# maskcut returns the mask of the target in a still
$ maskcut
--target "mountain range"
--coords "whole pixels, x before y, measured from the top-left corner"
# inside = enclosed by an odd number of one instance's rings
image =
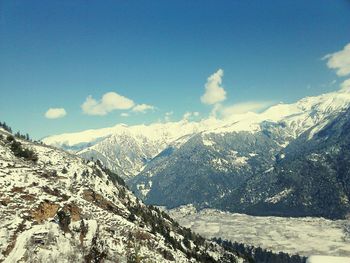
[[[186,121],[133,126],[120,125],[110,128],[51,136],[43,139],[44,143],[72,151],[87,159],[97,159],[124,178],[135,194],[147,203],[166,206],[171,208],[186,204],[192,204],[199,208],[216,208],[229,211],[260,215],[302,216],[307,215],[322,216],[330,218],[343,218],[349,213],[349,142],[348,137],[350,93],[343,91],[338,91],[317,96],[304,98],[292,104],[277,104],[260,113],[237,114],[223,120],[212,117],[196,122]]]

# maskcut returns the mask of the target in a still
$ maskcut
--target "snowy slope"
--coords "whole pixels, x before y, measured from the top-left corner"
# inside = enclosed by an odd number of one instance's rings
[[[350,104],[350,93],[348,92],[339,91],[324,94],[317,96],[304,98],[292,104],[285,104],[281,103],[273,106],[261,113],[253,113],[249,112],[245,114],[236,115],[229,118],[219,127],[213,127],[206,132],[209,133],[216,132],[217,133],[238,132],[242,131],[255,132],[261,131],[261,124],[266,121],[276,123],[284,123],[293,136],[296,137],[316,124],[326,121],[331,116],[347,109]]]
[[[182,122],[162,124],[142,125],[127,127],[129,126],[122,126],[115,130],[113,134],[92,146],[77,152],[77,154],[87,159],[92,158],[101,160],[107,167],[126,178],[136,175],[143,167],[146,163],[159,153],[169,144],[179,137],[194,133],[203,128],[197,123],[192,123],[185,121]]]
[[[111,135],[120,136],[127,134],[131,136],[138,137],[142,140],[142,138],[146,138],[150,140],[159,141],[165,143],[172,141],[184,135],[202,130],[209,124],[203,123],[189,122],[184,120],[179,122],[157,123],[149,125],[140,125],[130,126],[123,124],[119,124],[113,127],[93,130],[89,130],[80,132],[49,136],[43,139],[43,142],[50,145],[65,147],[73,147],[80,144],[86,144],[90,143],[93,144],[99,139],[111,136]]]
[[[114,127],[97,130],[90,130],[81,132],[51,136],[43,139],[43,143],[71,151],[77,152],[77,154],[87,159],[93,158],[101,160],[108,168],[118,173],[126,178],[137,174],[147,162],[163,150],[169,144],[180,137],[199,132],[209,127],[212,123],[207,121],[199,123],[195,122],[189,122],[184,120],[179,122],[159,123],[148,125],[138,125],[134,126],[118,125]],[[220,122],[215,119],[215,123]]]
[[[8,133],[0,128],[0,212],[1,216],[0,225],[0,261],[7,262],[128,262],[133,259],[157,262],[201,262],[203,257],[207,257],[213,262],[221,262],[221,258],[225,253],[234,263],[236,256],[225,252],[218,246],[212,244],[210,250],[205,250],[207,241],[198,237],[190,241],[186,247],[183,243],[184,237],[189,234],[188,230],[181,228],[167,215],[154,208],[146,206],[121,184],[120,179],[98,164],[93,162],[88,162],[76,156],[54,148],[17,139],[23,149],[30,149],[39,157],[36,162],[18,156],[13,149],[14,141]],[[195,246],[197,252],[191,251]]]

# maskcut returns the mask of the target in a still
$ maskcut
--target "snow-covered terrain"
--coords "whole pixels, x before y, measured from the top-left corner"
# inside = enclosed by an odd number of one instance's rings
[[[242,214],[229,213],[211,209],[207,209],[197,212],[193,206],[189,205],[170,210],[169,214],[182,225],[190,228],[196,232],[208,238],[216,237],[264,248],[277,252],[281,251],[306,256],[314,255],[341,256],[346,257],[347,261],[338,261],[341,262],[350,262],[350,220],[336,220],[334,221],[321,218],[306,217],[302,218],[266,217],[249,216]],[[332,261],[316,261],[322,257],[314,257],[308,262],[334,262]]]
[[[295,103],[289,104],[278,104],[273,106],[261,113],[250,112],[242,114],[233,115],[223,120],[212,117],[198,121],[183,120],[178,122],[158,123],[147,125],[128,126],[124,124],[119,124],[114,127],[50,136],[42,140],[46,144],[77,152],[85,158],[96,158],[101,160],[107,167],[121,174],[126,178],[131,177],[139,173],[148,162],[162,151],[180,139],[181,145],[190,139],[189,135],[202,133],[209,134],[224,134],[236,132],[246,132],[255,133],[263,130],[263,122],[283,123],[286,140],[280,144],[287,146],[290,139],[295,138],[308,129],[315,126],[313,134],[322,126],[326,125],[330,116],[347,108],[350,103],[350,93],[341,91],[305,98]],[[203,142],[207,146],[211,146],[213,142],[207,140]]]
[[[138,200],[123,184],[121,180],[97,163],[84,160],[61,150],[15,138],[1,128],[0,130],[0,262],[12,263],[17,262],[142,262],[184,262],[198,262],[202,256],[210,256],[216,262],[221,262],[220,257],[226,254],[234,261],[235,255],[226,252],[220,247],[212,243],[210,251],[203,247],[210,244],[200,237],[189,241],[186,247],[183,243],[184,236],[189,234],[188,230],[181,228],[164,213],[154,208],[148,207]],[[31,150],[28,154],[24,149]],[[196,252],[191,251],[195,246]]]
[[[74,152],[87,159],[98,159],[105,165],[112,170],[119,173],[125,178],[133,176],[140,172],[146,163],[158,154],[170,144],[178,139],[187,135],[202,131],[213,125],[217,125],[222,122],[217,120],[200,122],[190,122],[185,120],[178,122],[160,123],[156,123],[149,125],[143,125],[129,126],[121,124],[108,128],[51,136],[43,139],[43,143]]]

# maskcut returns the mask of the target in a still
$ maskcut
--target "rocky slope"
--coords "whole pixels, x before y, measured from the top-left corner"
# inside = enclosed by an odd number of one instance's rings
[[[87,161],[61,150],[15,138],[0,127],[0,262],[157,262],[235,262],[244,260],[231,253],[225,252],[222,248],[181,227],[166,214],[156,208],[146,206],[133,195],[123,184],[121,178],[107,170],[98,162]]]

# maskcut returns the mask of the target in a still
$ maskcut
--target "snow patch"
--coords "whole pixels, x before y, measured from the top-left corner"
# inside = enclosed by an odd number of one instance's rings
[[[270,203],[271,203],[275,204],[279,202],[283,199],[287,197],[293,190],[291,189],[284,189],[284,190],[277,194],[272,197],[270,197],[265,199],[265,202]]]

